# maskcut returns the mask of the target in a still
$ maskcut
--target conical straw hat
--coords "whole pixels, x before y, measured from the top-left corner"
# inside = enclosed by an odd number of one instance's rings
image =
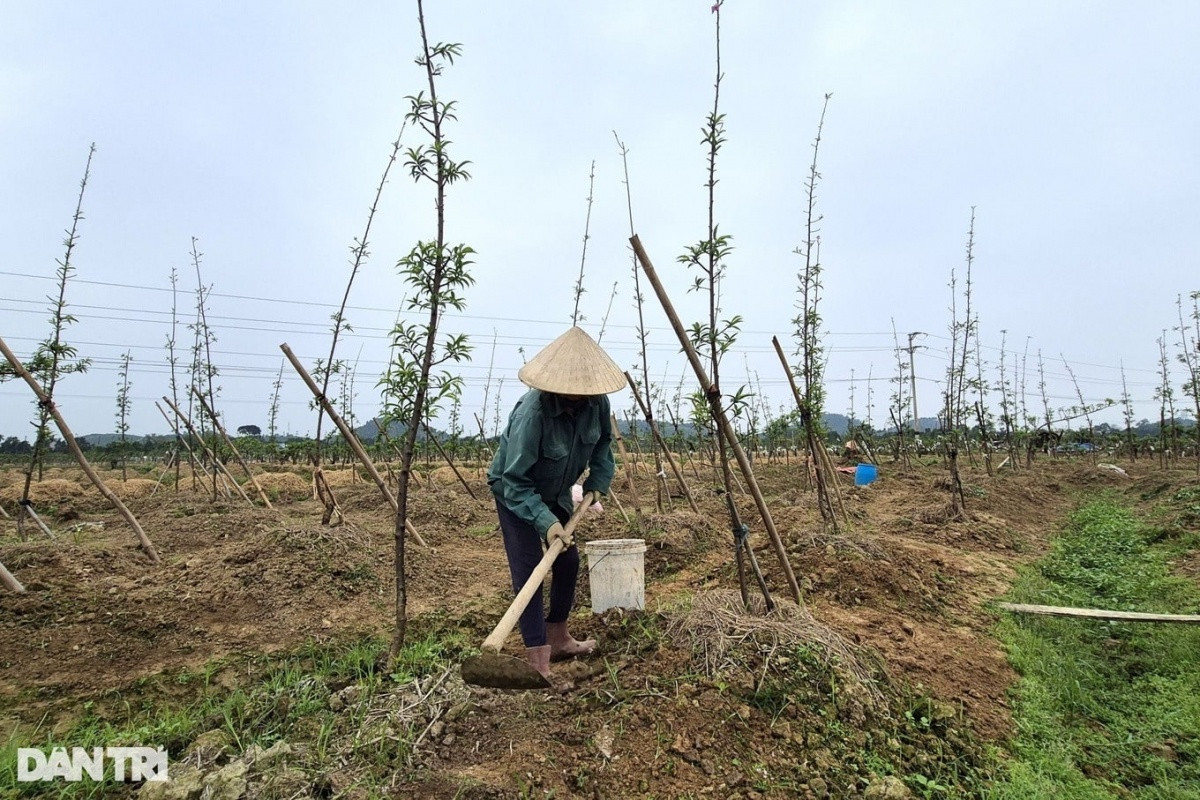
[[[578,327],[572,327],[538,353],[518,371],[518,378],[528,386],[552,393],[572,395],[599,395],[618,391],[627,385],[623,371],[587,333]]]

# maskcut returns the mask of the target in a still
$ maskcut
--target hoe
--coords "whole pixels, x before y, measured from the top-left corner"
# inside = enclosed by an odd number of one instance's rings
[[[582,514],[596,498],[590,491],[577,506],[564,528],[563,535],[551,541],[544,555],[498,624],[483,642],[480,654],[464,661],[461,667],[462,678],[467,683],[479,686],[508,689],[531,689],[552,688],[552,684],[524,659],[500,653],[501,648],[535,593],[541,591],[545,578],[557,556],[573,543],[573,532]]]

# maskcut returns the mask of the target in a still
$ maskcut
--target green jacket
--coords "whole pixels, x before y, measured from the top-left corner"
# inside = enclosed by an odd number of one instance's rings
[[[572,511],[571,487],[587,467],[590,471],[582,489],[607,494],[615,471],[615,463],[611,448],[612,436],[610,402],[606,395],[588,397],[584,405],[572,417],[559,395],[532,389],[521,398],[513,409],[488,473],[488,483],[499,502],[532,526],[543,536],[558,519],[551,509],[556,505],[567,513]]]

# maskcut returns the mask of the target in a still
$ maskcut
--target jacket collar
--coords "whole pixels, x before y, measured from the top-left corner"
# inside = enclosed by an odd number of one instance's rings
[[[542,390],[538,390],[542,396],[542,404],[549,412],[550,416],[557,417],[570,414],[571,408],[561,395],[556,394]],[[584,401],[578,407],[576,413],[590,407],[594,403],[594,398],[590,397],[585,397]]]

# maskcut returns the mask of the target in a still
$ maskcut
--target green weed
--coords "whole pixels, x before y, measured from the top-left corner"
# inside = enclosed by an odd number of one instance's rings
[[[1000,633],[1010,659],[1022,677],[1016,691],[1015,712],[1018,734],[1006,776],[989,795],[997,799],[1051,797],[1064,799],[1125,797],[1148,798],[1200,797],[1200,671],[1195,670],[1195,653],[1200,651],[1200,632],[1190,626],[1154,625],[1056,618],[1011,618],[1001,622]],[[1011,595],[1016,601],[1122,610],[1186,613],[1200,607],[1200,590],[1192,583],[1170,576],[1166,547],[1154,544],[1155,531],[1141,524],[1129,510],[1106,498],[1085,505],[1074,515],[1044,562],[1024,572]]]

